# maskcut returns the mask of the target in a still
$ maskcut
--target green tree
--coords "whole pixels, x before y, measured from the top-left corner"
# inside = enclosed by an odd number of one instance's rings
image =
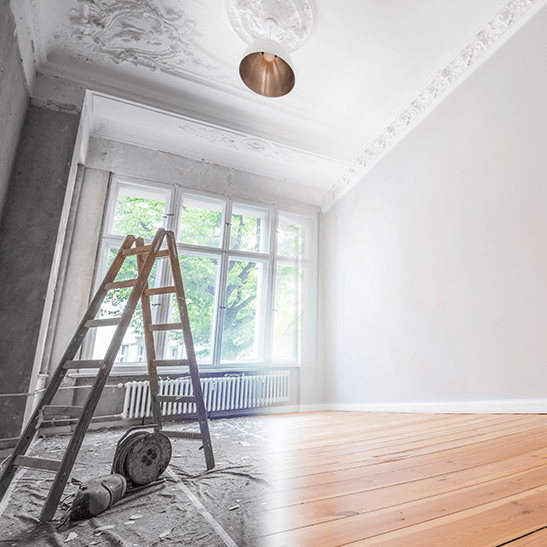
[[[255,341],[255,330],[258,283],[261,267],[260,263],[249,261],[230,260],[228,269],[222,338],[222,359],[228,361],[238,360],[249,356]],[[218,277],[218,259],[210,257],[184,254],[179,257],[193,339],[198,358],[207,359],[212,351],[212,325]],[[161,201],[119,194],[114,219],[114,233],[124,236],[130,234],[147,239],[153,238],[158,228],[162,226],[165,215],[165,203]],[[185,207],[182,214],[179,238],[184,243],[218,248],[221,234],[221,212],[195,207]],[[252,216],[234,215],[232,219],[232,230],[229,247],[235,250],[258,251],[261,237],[261,219]],[[108,293],[103,313],[113,315],[120,315],[132,289],[122,289]],[[138,273],[136,257],[127,257],[116,280],[135,278]],[[131,323],[132,333],[137,336],[143,336],[142,312],[139,305]],[[170,339],[183,346],[182,331],[171,331]],[[171,299],[172,320],[178,321],[178,312],[175,299]],[[153,287],[157,269],[156,263],[148,283]],[[109,264],[114,259],[117,249],[111,249]],[[168,297],[163,295],[160,300],[166,301]]]
[[[122,194],[117,198],[113,230],[115,234],[125,236],[130,234],[147,239],[153,238],[158,228],[162,226],[165,213],[165,202]],[[109,291],[105,299],[102,311],[103,315],[117,316],[121,315],[131,292],[131,288]],[[138,269],[136,256],[131,256],[126,258],[115,280],[124,280],[136,278],[138,274]],[[129,326],[136,336],[143,335],[143,326],[142,311],[139,304]],[[111,248],[107,262],[109,267],[118,252],[118,248]],[[157,262],[153,268],[148,283],[153,286],[157,270]]]

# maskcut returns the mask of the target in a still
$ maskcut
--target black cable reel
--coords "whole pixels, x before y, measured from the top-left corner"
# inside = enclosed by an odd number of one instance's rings
[[[143,486],[154,482],[161,476],[168,466],[172,455],[172,446],[168,436],[158,431],[150,432],[134,430],[138,428],[132,428],[119,441],[115,453],[111,473],[123,475],[126,479],[129,489]]]

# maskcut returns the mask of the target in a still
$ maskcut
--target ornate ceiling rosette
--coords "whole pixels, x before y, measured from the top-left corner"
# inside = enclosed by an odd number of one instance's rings
[[[245,43],[250,44],[262,39],[272,39],[279,43],[289,52],[293,52],[301,46],[311,33],[314,19],[312,8],[309,0],[228,0],[228,17],[236,33]],[[274,20],[277,24],[277,29],[270,34],[264,27],[264,23],[268,19]]]

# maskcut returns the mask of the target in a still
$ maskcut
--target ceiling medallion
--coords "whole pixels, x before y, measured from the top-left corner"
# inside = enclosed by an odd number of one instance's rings
[[[282,97],[291,92],[296,83],[294,67],[289,53],[301,46],[310,33],[313,22],[311,6],[307,0],[228,0],[228,15],[233,28],[242,40],[248,44],[239,66],[239,74],[242,81],[250,90],[264,97]]]
[[[312,30],[314,17],[311,5],[308,0],[245,0],[228,0],[228,17],[237,35],[247,44],[266,39],[274,40],[290,53],[302,46]],[[274,31],[263,23],[268,20],[275,20],[278,24]]]

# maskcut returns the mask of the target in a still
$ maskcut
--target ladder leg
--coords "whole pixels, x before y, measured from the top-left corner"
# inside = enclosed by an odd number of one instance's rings
[[[124,309],[121,319],[112,339],[83,409],[82,415],[79,420],[62,460],[60,468],[54,480],[42,511],[40,521],[50,521],[54,515],[86,433],[120,347],[134,312],[145,286],[165,234],[165,230],[158,230],[146,259],[135,283],[133,289]]]
[[[148,282],[141,296],[141,304],[143,316],[143,323],[148,369],[149,383],[151,406],[154,423],[158,425],[158,430],[162,428],[163,424],[160,404],[157,399],[159,392],[159,387],[157,369],[153,363],[156,358],[155,349],[154,336],[153,332],[150,328],[152,321],[150,298],[146,291],[148,287]],[[144,265],[144,257],[139,255],[138,260],[139,272]],[[142,238],[137,239],[137,245],[144,245]]]
[[[169,251],[170,262],[175,288],[175,293],[182,325],[184,341],[189,362],[190,375],[192,384],[198,418],[199,425],[201,433],[207,469],[213,469],[215,465],[206,412],[201,385],[190,325],[179,262],[177,249],[173,232],[167,232],[167,243]]]
[[[82,416],[78,422],[62,460],[61,467],[54,480],[43,508],[40,518],[41,521],[49,521],[53,519],[59,502],[80,449],[94,412],[110,371],[106,363],[104,363],[94,383],[84,409]]]
[[[40,425],[40,420],[43,407],[51,404],[67,372],[63,365],[68,361],[74,359],[89,329],[86,325],[87,321],[95,317],[108,291],[105,289],[105,285],[115,279],[124,261],[124,251],[132,246],[135,240],[134,236],[129,235],[125,239],[102,283],[90,304],[82,320],[50,380],[35,409],[30,417],[8,462],[0,479],[0,500],[2,500],[14,477],[16,470],[14,463],[17,456],[26,454],[33,440]]]

